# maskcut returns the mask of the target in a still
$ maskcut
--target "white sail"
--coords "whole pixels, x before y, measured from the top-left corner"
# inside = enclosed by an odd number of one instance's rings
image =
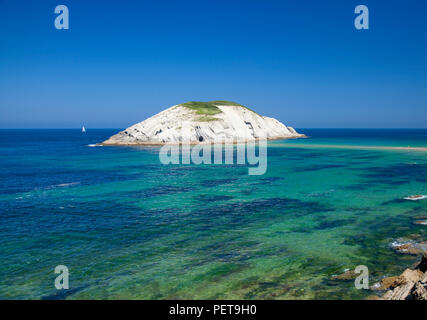
[[[82,132],[85,133],[86,131],[85,127],[83,125],[82,130]]]

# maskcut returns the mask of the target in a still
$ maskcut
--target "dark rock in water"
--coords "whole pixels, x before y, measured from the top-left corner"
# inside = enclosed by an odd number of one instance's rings
[[[421,271],[422,272],[426,272],[427,270],[427,251],[425,251],[423,255],[422,259],[420,263],[416,268],[417,269]]]

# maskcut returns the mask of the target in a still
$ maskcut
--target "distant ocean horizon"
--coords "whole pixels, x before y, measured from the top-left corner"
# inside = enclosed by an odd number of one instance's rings
[[[391,128],[371,127],[367,128],[347,127],[293,127],[297,130],[362,130],[397,130],[395,131],[403,130],[427,130],[426,128],[419,127],[409,128],[401,127],[403,128]],[[14,127],[8,127],[0,128],[0,130],[81,130],[81,126],[77,127],[30,127],[26,128]],[[94,130],[124,130],[127,128],[125,127],[88,127],[85,128],[90,128]]]
[[[361,146],[405,147],[427,148],[427,129],[355,129],[297,128],[297,132],[306,134],[308,138],[268,142],[268,167],[265,176],[248,176],[246,165],[161,165],[157,148],[125,147],[89,147],[124,129],[91,129],[89,125],[85,134],[80,129],[0,129],[0,298],[5,299],[362,299],[377,292],[369,290],[356,290],[353,281],[337,280],[333,277],[362,264],[369,267],[371,286],[385,276],[397,275],[420,259],[416,256],[395,253],[392,243],[427,242],[427,226],[413,223],[417,219],[427,216],[427,200],[407,201],[404,197],[416,194],[427,194],[427,152],[422,150],[381,150],[357,148]],[[54,286],[56,265],[67,265],[70,273],[70,290],[58,291]],[[335,146],[353,146],[347,150]]]

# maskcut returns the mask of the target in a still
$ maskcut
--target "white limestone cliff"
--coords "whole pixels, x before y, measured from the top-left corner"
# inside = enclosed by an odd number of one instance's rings
[[[100,145],[159,145],[167,143],[236,142],[243,142],[264,139],[280,139],[304,137],[304,135],[298,133],[291,127],[287,127],[276,119],[262,116],[243,106],[233,103],[219,102],[213,105],[209,101],[209,112],[204,113],[206,109],[191,108],[183,104],[173,106],[153,116],[122,131],[106,140]]]

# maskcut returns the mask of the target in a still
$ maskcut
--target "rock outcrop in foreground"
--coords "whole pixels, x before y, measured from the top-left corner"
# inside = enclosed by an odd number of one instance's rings
[[[213,101],[209,102],[189,102],[173,106],[143,121],[132,126],[102,142],[101,145],[161,145],[167,143],[200,143],[225,142],[230,143],[269,139],[280,139],[304,137],[304,135],[298,133],[291,127],[287,127],[276,119],[262,116],[251,110],[234,102],[222,101]]]
[[[382,299],[389,300],[427,300],[427,250],[423,255],[422,260],[418,266],[414,270],[406,269],[400,276],[385,278],[381,281],[381,286],[389,290],[385,293]]]

